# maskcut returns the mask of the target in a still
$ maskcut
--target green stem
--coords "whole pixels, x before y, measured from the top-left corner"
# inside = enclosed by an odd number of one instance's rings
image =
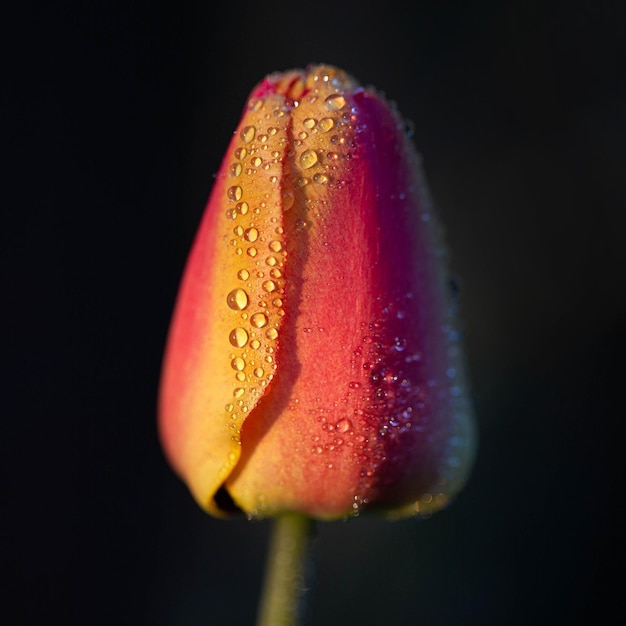
[[[266,568],[263,589],[257,619],[257,626],[298,626],[301,616],[300,603],[306,589],[306,573],[313,523],[310,518],[297,514],[283,514],[275,519]]]

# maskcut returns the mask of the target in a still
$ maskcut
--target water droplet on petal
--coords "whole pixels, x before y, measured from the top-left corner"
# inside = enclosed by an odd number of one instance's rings
[[[261,328],[268,324],[268,320],[267,316],[263,313],[255,313],[251,318],[251,324],[256,328]]]
[[[345,97],[340,94],[332,94],[325,99],[325,105],[328,110],[335,111],[342,109],[346,103]]]
[[[287,211],[292,208],[295,201],[295,197],[292,190],[285,188],[282,191],[282,207],[283,211]]]
[[[314,150],[310,149],[303,152],[300,157],[300,164],[303,169],[308,169],[314,166],[318,161],[318,153]]]
[[[352,427],[352,422],[351,424],[350,420],[344,418],[344,419],[339,420],[335,426],[335,429],[337,432],[344,433],[348,432]]]
[[[262,286],[264,290],[268,292],[272,292],[276,290],[276,285],[274,281],[269,280],[264,282]]]
[[[259,235],[259,231],[255,228],[250,228],[245,231],[244,235],[246,240],[250,242],[254,242],[258,239]]]
[[[323,132],[328,132],[334,127],[335,123],[333,119],[328,117],[322,119],[319,123],[319,127],[322,131]]]
[[[238,371],[242,371],[245,367],[245,363],[244,359],[240,357],[235,357],[231,362],[231,364],[232,368]]]
[[[282,249],[282,243],[279,241],[275,240],[271,242],[270,241],[269,247],[271,251],[276,252],[280,252]]]
[[[247,126],[242,129],[240,135],[241,139],[246,143],[250,142],[255,138],[256,128],[253,126]]]
[[[277,338],[278,334],[278,332],[275,328],[271,328],[267,331],[266,335],[269,339],[273,340]]]
[[[249,270],[243,269],[239,271],[237,275],[240,280],[248,280],[250,276]]]
[[[239,186],[233,186],[228,189],[227,194],[229,199],[234,201],[238,201],[241,199],[242,195],[242,188]]]
[[[246,308],[248,304],[248,295],[246,291],[240,288],[238,288],[233,290],[228,294],[227,299],[227,303],[230,308],[234,310],[242,310]]]
[[[243,327],[239,327],[230,332],[229,339],[231,345],[235,346],[240,348],[245,346],[248,340],[248,333]]]

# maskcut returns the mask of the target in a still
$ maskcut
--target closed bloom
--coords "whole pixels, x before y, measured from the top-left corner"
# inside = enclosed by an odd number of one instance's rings
[[[252,92],[219,172],[184,273],[167,343],[160,394],[160,436],[168,459],[202,507],[220,517],[240,510],[253,517],[296,511],[318,519],[337,519],[366,510],[378,510],[396,517],[429,513],[445,505],[464,485],[473,457],[473,418],[464,379],[462,353],[454,318],[454,304],[440,228],[427,194],[419,162],[398,113],[378,92],[363,88],[342,71],[327,65],[267,76]]]

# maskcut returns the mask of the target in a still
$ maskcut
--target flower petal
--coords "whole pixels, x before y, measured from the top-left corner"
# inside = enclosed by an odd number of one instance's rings
[[[284,310],[274,303],[283,289],[285,246],[282,224],[282,199],[280,185],[290,120],[282,95],[268,94],[265,99],[252,98],[232,140],[216,181],[185,270],[170,331],[164,363],[160,399],[161,438],[171,463],[188,484],[199,503],[215,514],[221,514],[213,498],[239,459],[241,424],[256,405],[273,377],[276,367],[272,357]]]
[[[471,457],[471,412],[463,386],[462,370],[443,263],[445,254],[413,149],[405,138],[403,123],[376,94],[357,88],[347,76],[330,68],[317,68],[301,79],[306,86],[298,107],[291,112],[294,152],[288,156],[289,184],[295,191],[296,201],[285,217],[287,252],[286,316],[278,358],[278,371],[273,386],[243,427],[243,457],[226,484],[243,510],[266,516],[282,510],[301,510],[315,517],[332,519],[357,511],[363,505],[400,509],[402,515],[438,509],[459,488]]]

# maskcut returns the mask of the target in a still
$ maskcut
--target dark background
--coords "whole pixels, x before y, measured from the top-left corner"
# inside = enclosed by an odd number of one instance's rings
[[[1,525],[2,612],[8,624],[248,625],[253,622],[270,523],[216,520],[201,512],[164,462],[155,433],[155,403],[162,349],[183,263],[220,161],[250,89],[267,73],[322,61],[335,64],[385,92],[412,123],[434,197],[443,215],[459,284],[480,432],[480,452],[469,485],[451,507],[428,520],[389,523],[363,518],[319,527],[319,574],[311,599],[310,625],[562,625],[595,623],[605,609],[621,612],[623,447],[626,286],[626,161],[625,2],[405,2],[387,0],[374,10],[359,2],[293,3],[271,1],[185,4],[151,2],[7,3],[2,16],[2,306]]]

